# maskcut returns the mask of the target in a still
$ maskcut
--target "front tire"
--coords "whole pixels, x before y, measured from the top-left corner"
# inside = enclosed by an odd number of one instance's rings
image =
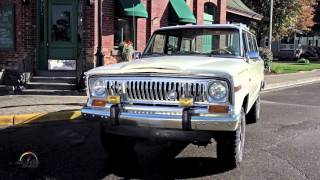
[[[261,108],[260,96],[259,96],[249,112],[246,117],[247,124],[252,124],[256,123],[260,120]]]
[[[241,160],[242,162],[244,152],[245,134],[245,129],[246,125],[245,114],[244,110],[242,107],[241,114],[241,118],[239,126],[237,130],[236,131],[228,132],[222,132],[216,140],[217,144],[217,157],[219,161],[220,162],[225,165],[229,167],[235,168],[240,165]]]
[[[136,142],[136,140],[132,138],[128,137],[111,134],[106,132],[103,124],[101,124],[100,136],[101,138],[101,143],[106,153],[107,153],[111,156],[122,156],[130,154],[133,150],[135,146]]]

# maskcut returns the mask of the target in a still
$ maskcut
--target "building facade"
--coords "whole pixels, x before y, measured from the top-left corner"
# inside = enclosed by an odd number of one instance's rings
[[[57,70],[72,70],[79,74],[92,68],[95,67],[95,54],[97,50],[98,36],[98,0],[2,0],[0,3],[0,68],[13,69],[21,71],[27,71],[35,74],[40,71]],[[124,42],[132,44],[133,49],[137,51],[143,51],[149,38],[155,30],[161,27],[174,25],[195,24],[234,23],[241,23],[248,24],[252,21],[262,20],[262,16],[252,11],[240,0],[120,0],[103,0],[102,11],[102,48],[104,55],[104,64],[116,63],[122,61],[121,50]]]

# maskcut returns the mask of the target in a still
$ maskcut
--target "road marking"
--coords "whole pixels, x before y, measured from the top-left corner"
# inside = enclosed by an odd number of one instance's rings
[[[61,111],[59,112],[39,113],[28,114],[14,115],[8,115],[0,116],[0,126],[13,126],[25,124],[34,124],[46,122],[66,121],[76,121],[82,119],[81,111]]]

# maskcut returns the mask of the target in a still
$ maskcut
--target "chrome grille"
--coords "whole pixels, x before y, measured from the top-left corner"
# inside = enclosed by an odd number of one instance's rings
[[[127,80],[123,78],[119,79],[115,78],[106,78],[105,85],[107,90],[107,94],[112,95],[120,94],[124,97],[126,101],[131,102],[141,102],[145,103],[150,102],[166,102],[171,101],[178,102],[180,98],[187,97],[193,97],[195,100],[195,102],[207,102],[207,93],[206,93],[208,81],[207,79],[198,79],[176,78],[138,78]],[[176,94],[176,98],[172,99],[168,98],[168,94],[171,92]]]

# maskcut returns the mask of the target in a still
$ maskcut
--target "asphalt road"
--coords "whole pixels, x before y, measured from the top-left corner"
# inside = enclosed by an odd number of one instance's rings
[[[245,158],[240,167],[236,169],[229,169],[220,165],[216,160],[214,143],[206,147],[198,147],[190,144],[186,148],[174,147],[170,143],[158,141],[154,142],[146,141],[138,143],[132,155],[118,159],[111,159],[104,153],[99,141],[99,127],[97,123],[52,124],[29,128],[7,129],[0,131],[0,179],[111,179],[174,179],[181,178],[218,179],[282,179],[320,179],[320,97],[320,83],[273,92],[262,94],[262,122],[247,127]],[[14,164],[18,159],[20,154],[26,151],[34,151],[38,156],[40,161],[39,168],[34,170],[25,170]],[[178,153],[175,158],[165,158],[173,156]]]

